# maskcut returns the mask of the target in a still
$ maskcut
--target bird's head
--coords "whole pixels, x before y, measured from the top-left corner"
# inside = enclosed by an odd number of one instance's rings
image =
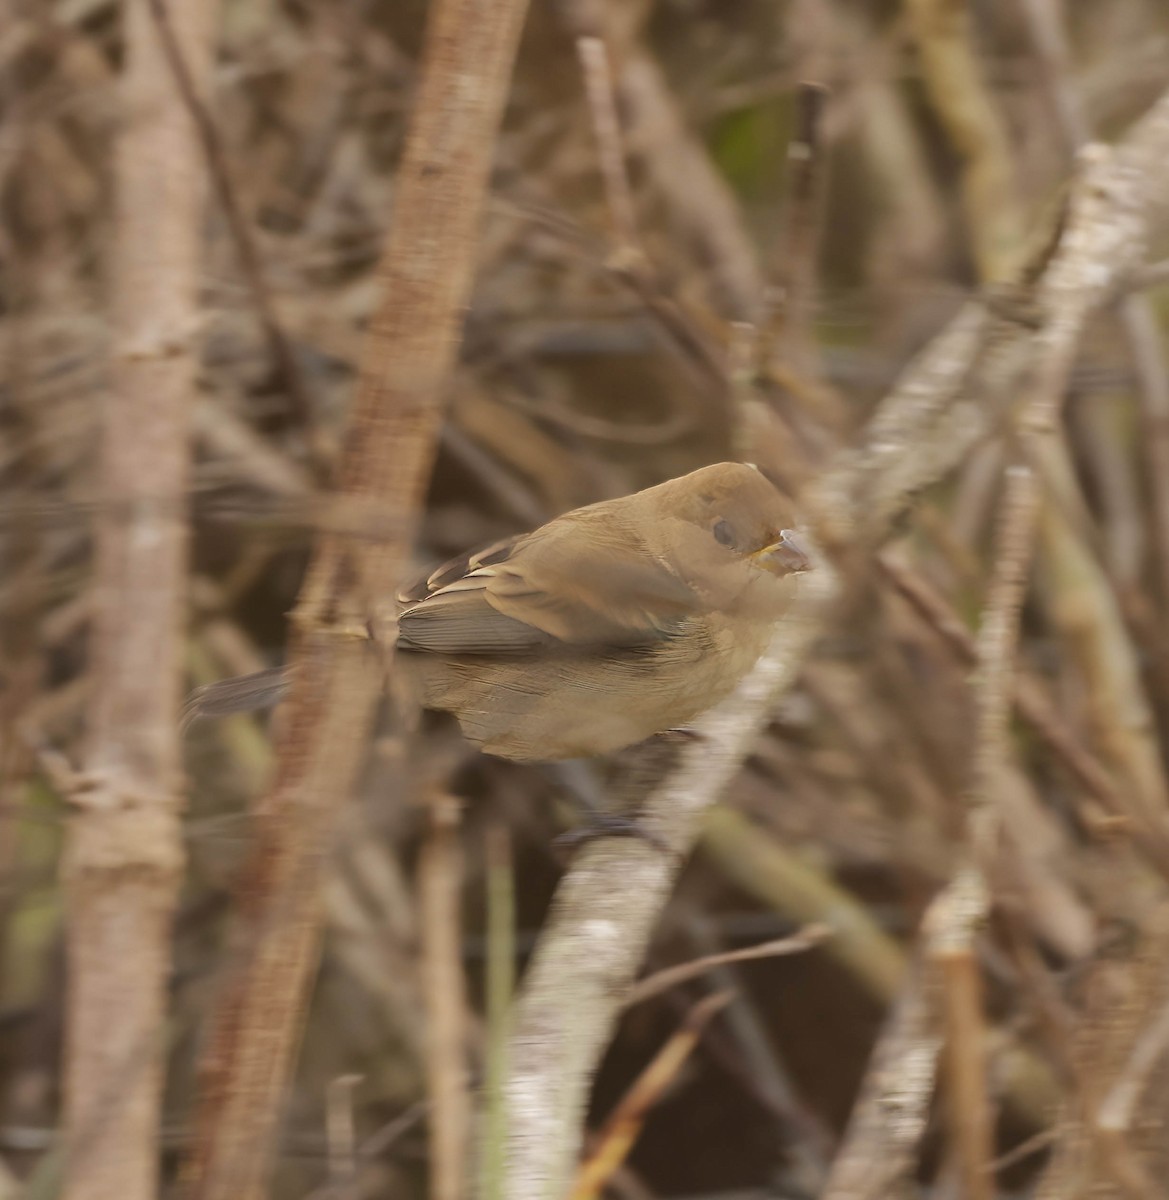
[[[658,534],[666,557],[680,574],[697,587],[708,579],[744,578],[742,568],[747,565],[782,579],[809,570],[814,563],[806,541],[795,529],[795,514],[789,501],[751,464],[721,463],[702,468],[642,494],[652,498],[656,510]]]

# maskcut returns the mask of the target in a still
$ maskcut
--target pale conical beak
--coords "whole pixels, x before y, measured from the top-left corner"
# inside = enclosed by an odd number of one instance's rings
[[[805,540],[793,530],[781,530],[780,538],[777,542],[756,553],[755,558],[759,565],[777,575],[784,575],[804,572],[812,567],[813,561]]]

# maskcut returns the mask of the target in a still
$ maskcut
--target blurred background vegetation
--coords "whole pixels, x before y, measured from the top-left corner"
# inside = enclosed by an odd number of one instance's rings
[[[749,389],[778,419],[751,452],[795,492],[856,435],[908,361],[980,287],[1000,281],[1067,181],[1077,141],[1118,136],[1169,83],[1169,11],[1161,1],[601,0],[594,6],[533,0],[497,156],[477,279],[417,555],[418,567],[537,524],[562,511],[735,455],[743,329],[755,329]],[[807,953],[718,969],[629,1011],[595,1085],[599,1122],[699,997],[721,986],[735,994],[655,1107],[611,1193],[623,1197],[798,1197],[818,1194],[924,910],[955,865],[972,747],[967,666],[862,552],[848,565],[846,605],[713,818],[654,939],[647,969],[778,937],[812,921],[839,932]],[[0,36],[0,540],[0,1177],[41,1180],[58,1121],[63,987],[58,859],[86,704],[91,518],[102,502],[92,469],[97,422],[108,379],[112,143],[119,127],[120,14],[108,0],[9,1]],[[212,198],[204,239],[200,388],[196,408],[188,658],[191,685],[276,663],[341,435],[388,216],[427,6],[419,0],[224,0],[212,104],[222,152],[265,265],[301,388],[295,398],[266,337],[220,207]],[[1020,860],[1008,934],[994,927],[980,945],[993,1026],[1000,1150],[1024,1149],[1000,1177],[1002,1194],[1029,1195],[1050,1168],[1044,1129],[1086,1076],[1120,1070],[1097,1017],[1123,1009],[1134,1028],[1168,1002],[1166,887],[1135,867],[1124,822],[1104,818],[1065,755],[1021,725],[1008,797]],[[1044,521],[1037,578],[1025,612],[1022,663],[1076,747],[1120,790],[1145,769],[1162,795],[1169,730],[1169,624],[1139,371],[1119,320],[1106,315],[1083,346],[1067,407],[1063,516]],[[425,1063],[414,876],[427,821],[398,734],[387,724],[343,817],[329,886],[326,948],[282,1130],[276,1197],[311,1196],[331,1178],[325,1100],[344,1094],[362,1153],[339,1195],[426,1196]],[[264,717],[196,726],[187,737],[186,880],[175,938],[164,1149],[170,1173],[189,1132],[195,1058],[225,952],[233,884],[249,844],[248,808],[272,769]],[[513,848],[520,971],[563,866],[550,842],[572,817],[559,774],[495,761],[436,738],[427,766],[461,802],[466,1004],[483,1013],[487,830],[506,824]],[[895,540],[904,560],[972,626],[983,600],[1004,448],[993,436],[919,503]],[[798,84],[825,85],[821,226],[806,321],[779,304],[800,246],[787,149],[796,127]],[[611,225],[574,38],[584,24],[608,39],[635,209],[637,248]],[[931,1196],[957,1195],[937,1139],[927,1132],[919,1185]],[[1044,41],[1045,13],[1067,34],[1066,62]],[[1133,729],[1155,750],[1134,766]],[[1168,292],[1146,293],[1160,316]]]

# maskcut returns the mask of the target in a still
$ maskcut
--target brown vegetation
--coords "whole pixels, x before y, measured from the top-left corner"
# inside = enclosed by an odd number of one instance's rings
[[[1169,1138],[1169,351],[1161,311],[1169,188],[1169,20],[1157,0],[740,3],[434,0],[428,5],[169,0],[9,4],[0,23],[0,388],[0,1194],[143,1197],[184,1187],[210,1197],[619,1197],[1159,1196]],[[384,673],[364,634],[394,583],[428,563],[539,523],[555,513],[731,456],[754,460],[799,501],[826,561],[752,677],[666,757],[544,771],[485,758],[436,725],[375,713]],[[180,784],[176,711],[183,688],[294,657],[303,670],[276,717],[235,716],[190,730]],[[609,838],[564,858],[551,846],[580,794],[639,796],[660,846]]]

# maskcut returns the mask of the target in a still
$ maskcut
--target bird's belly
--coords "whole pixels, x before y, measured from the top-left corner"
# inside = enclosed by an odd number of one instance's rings
[[[690,721],[709,704],[702,688],[693,687],[693,680],[671,678],[669,673],[642,668],[634,691],[622,694],[621,686],[610,676],[591,680],[587,674],[575,673],[556,679],[545,678],[535,696],[528,692],[529,680],[499,679],[494,687],[484,693],[482,704],[456,712],[465,734],[489,753],[518,760],[557,760],[610,753]]]
[[[549,761],[610,753],[666,730],[684,726],[730,692],[758,655],[759,647],[704,638],[686,643],[672,643],[663,650],[602,659],[566,656],[555,660],[456,662],[420,655],[416,666],[422,676],[420,698],[424,706],[454,713],[465,735],[489,754],[516,760]]]

